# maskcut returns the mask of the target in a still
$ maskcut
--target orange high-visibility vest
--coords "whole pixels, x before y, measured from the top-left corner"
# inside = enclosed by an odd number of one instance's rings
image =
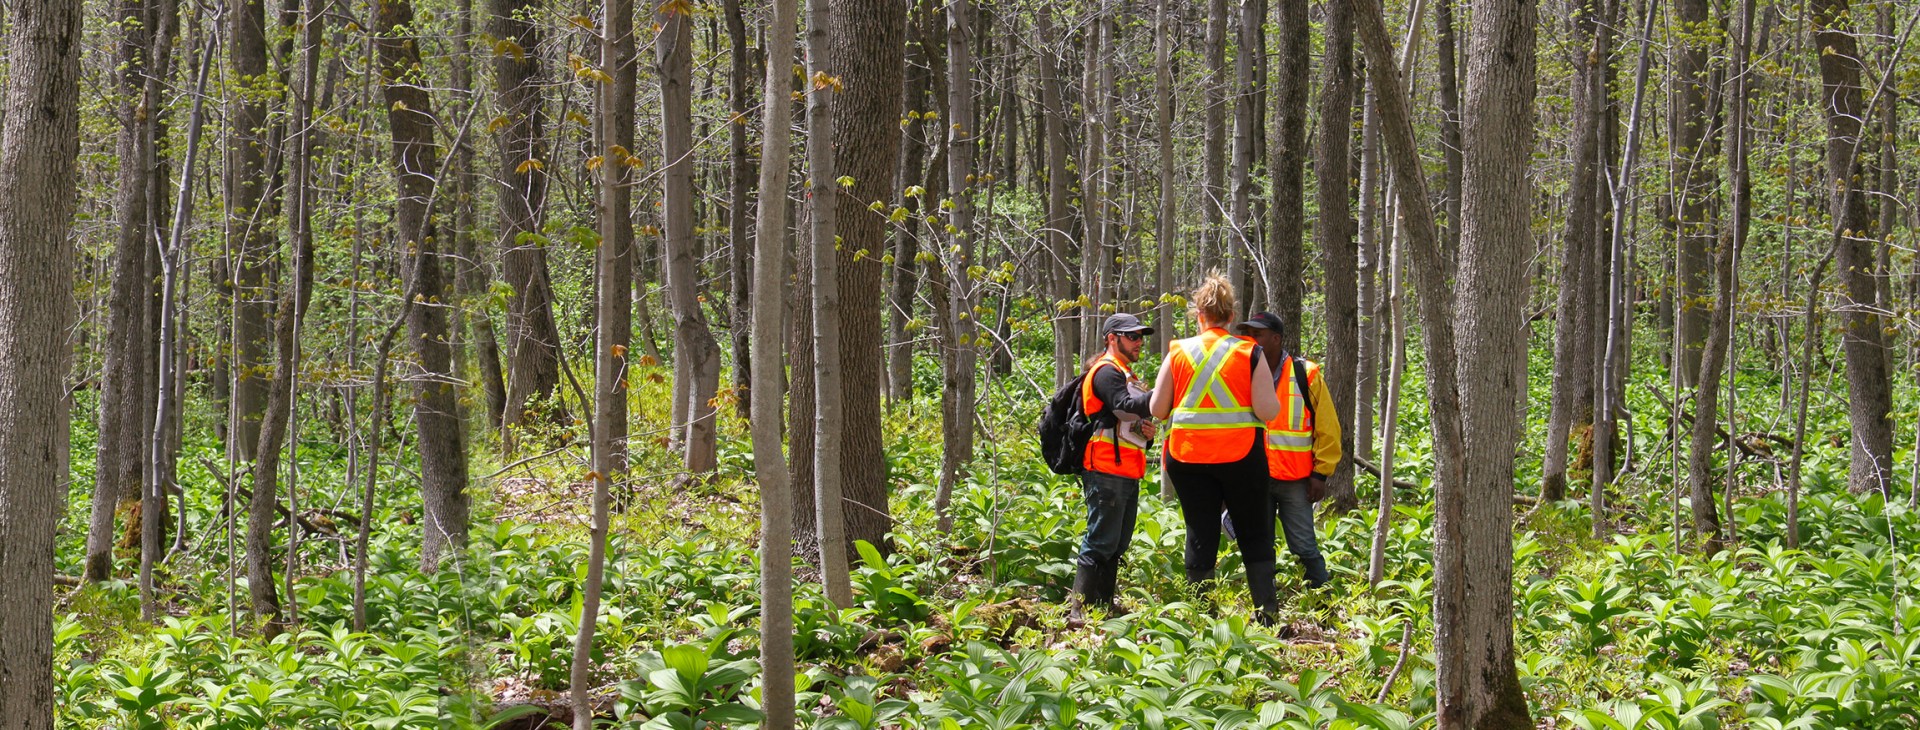
[[[1117,423],[1115,427],[1102,428],[1094,433],[1087,444],[1083,466],[1087,470],[1130,479],[1141,479],[1145,472],[1145,452],[1142,444],[1136,443],[1120,435]],[[1081,390],[1084,411],[1090,418],[1107,407],[1094,391],[1094,377],[1102,367],[1114,367],[1131,381],[1134,375],[1129,368],[1109,352],[1098,358],[1083,380]]]
[[[1253,341],[1228,335],[1223,328],[1211,328],[1195,337],[1172,342],[1165,367],[1170,367],[1171,386],[1178,397],[1172,409],[1164,455],[1184,463],[1207,464],[1230,463],[1244,458],[1253,447],[1254,433],[1264,426],[1252,410]]]
[[[1308,407],[1311,394],[1300,390],[1301,385],[1294,376],[1293,356],[1284,359],[1278,372],[1279,382],[1275,384],[1276,394],[1281,404],[1281,412],[1276,418],[1267,422],[1265,428],[1265,440],[1270,476],[1276,480],[1295,481],[1305,479],[1312,473],[1314,421]],[[1307,389],[1321,378],[1320,365],[1301,359],[1307,371]]]

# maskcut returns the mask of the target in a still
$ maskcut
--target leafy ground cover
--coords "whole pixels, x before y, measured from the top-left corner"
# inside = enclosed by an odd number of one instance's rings
[[[1363,578],[1374,514],[1368,509],[1321,520],[1321,543],[1338,578],[1331,588],[1306,593],[1293,571],[1282,573],[1284,622],[1271,629],[1252,625],[1236,557],[1222,556],[1223,589],[1195,596],[1178,576],[1183,530],[1177,508],[1147,481],[1138,529],[1120,580],[1129,614],[1069,622],[1060,604],[1083,523],[1076,482],[1046,472],[1027,433],[1045,363],[1031,361],[990,387],[983,459],[954,499],[955,531],[938,535],[931,507],[939,439],[933,402],[902,404],[887,449],[898,525],[891,554],[860,545],[855,607],[833,611],[810,582],[794,598],[803,718],[818,728],[1406,728],[1432,723],[1431,509],[1426,488],[1402,490],[1388,543],[1387,580],[1371,591]],[[1912,592],[1920,519],[1908,504],[1844,492],[1845,444],[1822,439],[1809,456],[1801,551],[1784,548],[1785,502],[1767,463],[1751,463],[1735,509],[1737,548],[1711,557],[1676,548],[1662,424],[1638,419],[1639,470],[1621,485],[1616,535],[1595,541],[1582,503],[1551,504],[1524,514],[1515,533],[1516,640],[1522,679],[1541,726],[1590,730],[1920,727],[1920,612]],[[59,726],[78,728],[458,728],[538,726],[532,707],[563,705],[586,556],[577,455],[565,451],[485,481],[471,550],[449,571],[421,573],[407,492],[385,491],[373,538],[367,633],[349,631],[352,590],[344,540],[321,532],[304,541],[295,591],[300,629],[267,642],[232,622],[220,497],[205,466],[189,489],[190,553],[173,563],[169,618],[159,627],[140,623],[132,584],[117,582],[68,594],[56,626]],[[719,478],[686,490],[642,477],[614,522],[592,692],[619,728],[751,727],[761,683],[757,660],[756,507],[744,430],[732,422]],[[310,504],[347,506],[341,454],[318,432],[301,458]],[[1397,460],[1420,484],[1430,457],[1420,438],[1401,443]],[[640,439],[636,474],[671,471],[658,443]],[[61,564],[70,567],[79,546],[63,542]],[[386,483],[405,484],[403,459]]]

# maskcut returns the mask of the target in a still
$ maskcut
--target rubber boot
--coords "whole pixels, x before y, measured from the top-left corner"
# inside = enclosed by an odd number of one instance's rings
[[[1278,621],[1278,604],[1274,579],[1275,564],[1271,562],[1246,564],[1249,589],[1256,612],[1255,618],[1262,626],[1272,626]]]
[[[1323,556],[1315,556],[1310,558],[1301,558],[1300,561],[1304,571],[1304,576],[1309,589],[1317,589],[1327,584],[1331,579]]]
[[[1096,601],[1097,587],[1099,580],[1099,567],[1076,563],[1076,572],[1071,594],[1068,600],[1069,611],[1068,615],[1071,620],[1078,621],[1084,620],[1086,605]]]
[[[1100,581],[1098,585],[1099,594],[1105,601],[1110,616],[1124,616],[1130,611],[1118,601],[1117,584],[1117,575],[1121,560],[1117,557],[1104,562],[1100,566]]]

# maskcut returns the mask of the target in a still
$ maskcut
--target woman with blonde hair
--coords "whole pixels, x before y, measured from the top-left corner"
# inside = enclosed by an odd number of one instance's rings
[[[1163,468],[1178,498],[1187,530],[1184,560],[1187,581],[1199,587],[1214,579],[1223,506],[1233,522],[1258,620],[1269,624],[1276,616],[1274,516],[1267,487],[1268,466],[1262,435],[1264,424],[1278,415],[1281,407],[1273,387],[1255,387],[1255,383],[1273,383],[1271,371],[1255,342],[1228,334],[1236,313],[1234,289],[1226,277],[1215,270],[1193,291],[1188,308],[1200,331],[1197,336],[1172,342],[1152,393],[1150,408],[1155,418],[1170,419],[1163,452]]]

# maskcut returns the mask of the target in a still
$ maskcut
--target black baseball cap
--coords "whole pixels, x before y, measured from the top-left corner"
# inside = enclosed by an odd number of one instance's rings
[[[1119,333],[1138,332],[1144,335],[1150,335],[1154,333],[1154,328],[1143,325],[1135,315],[1127,313],[1117,313],[1108,317],[1103,324],[1101,332],[1103,337],[1107,334]]]
[[[1283,334],[1285,330],[1283,323],[1278,316],[1270,312],[1263,311],[1255,314],[1247,320],[1237,325],[1238,334],[1246,335],[1251,334],[1249,330],[1256,328],[1268,329],[1278,334]]]

